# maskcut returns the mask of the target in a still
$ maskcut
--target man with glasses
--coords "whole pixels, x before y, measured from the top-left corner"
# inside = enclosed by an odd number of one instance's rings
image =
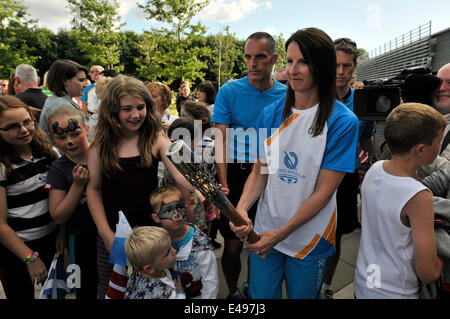
[[[82,103],[82,111],[88,119],[91,114],[96,112],[96,108],[98,107],[98,100],[95,89],[95,82],[102,76],[101,72],[104,71],[104,67],[97,65],[90,67],[89,76],[94,83],[93,83],[85,88],[83,95],[80,99]]]
[[[339,260],[341,251],[341,235],[353,232],[359,225],[357,211],[357,198],[360,182],[358,170],[360,163],[358,152],[355,160],[356,168],[353,173],[346,173],[340,185],[337,190],[336,198],[337,202],[336,252],[329,260],[327,271],[322,288],[321,294],[321,298],[328,299],[333,299],[333,292],[331,288],[332,278]],[[354,107],[353,103],[354,97],[354,89],[350,87],[350,82],[357,65],[357,46],[355,42],[348,38],[339,38],[334,41],[337,61],[336,64],[336,88],[338,97],[343,101],[348,108],[354,112]],[[359,121],[359,137],[358,141],[363,150],[372,153],[372,143],[371,138],[374,132],[374,121]]]

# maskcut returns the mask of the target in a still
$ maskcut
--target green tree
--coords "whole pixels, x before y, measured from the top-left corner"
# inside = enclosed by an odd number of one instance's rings
[[[143,4],[139,5],[143,10],[149,20],[152,19],[171,25],[171,29],[164,27],[160,29],[145,33],[141,41],[140,50],[142,56],[136,58],[135,62],[139,65],[138,70],[139,76],[144,79],[165,81],[169,85],[175,81],[186,80],[193,82],[204,79],[205,73],[203,70],[207,68],[206,58],[211,54],[210,48],[204,45],[198,45],[204,41],[205,28],[199,23],[194,26],[191,22],[192,18],[209,3],[209,0],[169,0],[165,1],[157,0],[148,0]]]
[[[277,70],[281,68],[285,68],[287,61],[287,54],[285,48],[285,39],[284,39],[282,34],[278,34],[280,35],[274,37],[275,43],[275,49],[278,55],[278,59],[274,67],[274,70]]]
[[[243,53],[238,45],[235,35],[230,33],[228,25],[224,30],[225,34],[221,32],[216,35],[212,35],[208,37],[208,43],[212,50],[212,54],[210,57],[210,69],[215,77],[213,82],[217,82],[217,86],[219,89],[223,81],[226,77],[236,78],[240,73],[234,72],[236,64],[242,54]]]
[[[120,55],[118,49],[120,41],[120,36],[118,32],[120,28],[120,16],[118,12],[119,6],[118,0],[68,0],[68,7],[72,15],[72,37],[77,39],[76,43],[84,54],[90,61],[90,64],[96,64],[101,65],[106,68],[113,68],[119,72],[123,70],[123,66],[119,65],[120,61]]]
[[[144,4],[137,4],[147,15],[148,20],[155,19],[158,21],[167,23],[172,26],[172,30],[175,32],[178,42],[181,42],[182,36],[187,29],[191,26],[191,19],[195,16],[205,7],[209,4],[209,0],[146,0]]]
[[[37,57],[30,54],[30,48],[25,37],[22,36],[35,26],[36,20],[29,19],[26,6],[24,5],[22,0],[0,0],[0,78],[9,78],[9,74],[13,71],[18,64],[25,63],[33,65],[37,58]]]

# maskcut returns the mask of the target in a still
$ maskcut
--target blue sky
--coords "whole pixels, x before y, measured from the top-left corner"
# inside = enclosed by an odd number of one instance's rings
[[[398,0],[394,1],[380,0],[367,1],[363,0],[308,0],[210,0],[210,4],[192,21],[200,21],[207,27],[208,33],[215,34],[224,30],[224,26],[230,26],[230,31],[242,40],[255,31],[267,31],[272,34],[283,34],[285,39],[298,29],[312,26],[320,28],[329,34],[332,39],[340,37],[349,37],[355,40],[360,47],[370,51],[397,37],[431,21],[431,32],[435,33],[450,27],[450,1],[436,0]],[[45,26],[56,32],[60,27],[69,28],[70,19],[66,12],[66,0],[23,0],[24,4],[28,6],[31,16],[39,20],[40,25]],[[137,8],[136,3],[144,0],[120,0],[122,21],[127,23],[122,29],[140,32],[160,25],[156,22],[146,20],[141,10]]]

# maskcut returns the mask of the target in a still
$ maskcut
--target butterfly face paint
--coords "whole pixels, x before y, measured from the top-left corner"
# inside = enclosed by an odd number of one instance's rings
[[[59,124],[58,122],[54,122],[52,125],[53,134],[60,135],[70,132],[73,132],[78,129],[82,129],[81,128],[79,125],[77,120],[72,118],[68,120],[68,126],[64,128],[59,126]]]
[[[160,211],[158,215],[159,219],[168,219],[175,223],[176,221],[180,221],[181,220],[186,216],[186,212],[185,205],[183,201],[177,200],[179,201],[173,201],[167,204],[163,202],[162,201]]]

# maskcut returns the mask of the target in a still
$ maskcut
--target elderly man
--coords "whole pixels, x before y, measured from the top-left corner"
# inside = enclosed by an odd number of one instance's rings
[[[432,94],[433,107],[436,109],[447,118],[448,122],[444,132],[444,137],[443,146],[440,153],[432,164],[424,166],[420,166],[418,170],[418,177],[421,179],[439,169],[445,169],[450,163],[450,143],[448,143],[450,140],[450,69],[450,63],[448,63],[442,67],[437,74],[437,77],[442,80],[440,87]]]
[[[84,91],[83,95],[80,99],[82,103],[82,110],[84,114],[88,117],[90,117],[90,114],[95,113],[97,110],[99,103],[96,93],[95,87],[95,83],[93,83],[86,87]],[[101,73],[104,69],[103,66],[95,65],[90,67],[89,75],[92,81],[96,82],[102,75]]]
[[[21,100],[27,105],[37,109],[42,110],[42,109],[47,98],[47,95],[43,93],[39,86],[40,78],[39,78],[35,68],[30,65],[26,64],[21,64],[16,67],[15,73],[16,77],[16,82],[21,92],[16,96]]]

